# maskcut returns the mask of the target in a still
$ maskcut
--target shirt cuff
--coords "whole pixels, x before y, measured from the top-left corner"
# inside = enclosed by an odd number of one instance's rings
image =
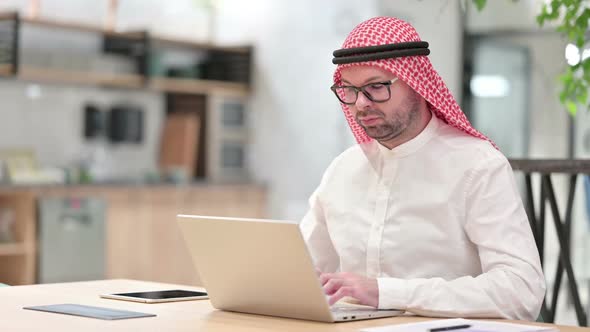
[[[407,280],[396,278],[377,278],[379,294],[378,305],[378,309],[391,309],[406,310],[409,300],[409,286]]]

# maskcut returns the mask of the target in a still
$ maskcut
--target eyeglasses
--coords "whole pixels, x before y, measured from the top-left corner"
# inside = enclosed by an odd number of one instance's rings
[[[332,86],[331,89],[342,104],[351,105],[356,103],[358,96],[358,92],[362,92],[369,100],[379,103],[388,101],[391,97],[391,93],[390,86],[399,79],[395,78],[389,81],[369,83],[360,87],[350,86]]]

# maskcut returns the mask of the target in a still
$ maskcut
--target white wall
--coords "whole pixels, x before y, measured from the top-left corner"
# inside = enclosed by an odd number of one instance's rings
[[[116,29],[121,30],[146,29],[161,35],[169,35],[181,38],[204,40],[209,37],[209,15],[199,4],[207,1],[195,0],[174,0],[170,1],[150,0],[125,0],[119,2],[119,8],[117,14]],[[40,0],[39,16],[49,18],[101,26],[106,23],[109,1],[103,0]],[[19,10],[24,16],[29,14],[29,0],[1,0],[0,5],[0,10]]]
[[[468,13],[466,24],[467,30],[471,32],[508,31],[539,31],[540,29],[536,21],[536,17],[546,0],[524,0],[512,1],[508,0],[494,1],[495,0],[486,1],[485,9],[479,12],[469,0],[467,5]],[[543,29],[550,31],[555,23],[551,22],[544,24]]]
[[[461,101],[462,86],[463,56],[462,52],[463,34],[462,18],[464,13],[460,6],[460,1],[434,1],[398,0],[394,1],[388,0],[379,0],[378,5],[379,15],[399,17],[408,21],[415,27],[422,40],[428,41],[431,52],[429,57],[435,68],[444,80],[457,101]]]
[[[324,169],[335,156],[352,144],[353,140],[336,100],[329,89],[334,68],[331,62],[333,50],[339,48],[346,34],[358,22],[375,15],[374,5],[367,3],[363,6],[351,1],[309,1],[286,2],[267,0],[250,1],[246,7],[242,0],[225,1],[220,13],[216,38],[220,43],[228,43],[248,41],[255,46],[254,85],[251,107],[252,113],[253,142],[251,157],[255,178],[269,184],[270,194],[270,213],[273,217],[300,219],[306,209],[307,198],[319,182]]]
[[[156,169],[156,153],[159,146],[159,135],[163,114],[163,98],[157,94],[141,92],[109,90],[89,87],[63,86],[17,82],[10,80],[0,80],[0,99],[3,103],[0,107],[0,149],[21,148],[33,148],[41,165],[45,166],[66,167],[88,157],[91,145],[82,138],[83,130],[83,105],[87,102],[92,102],[102,107],[107,107],[120,102],[133,103],[144,108],[144,120],[145,126],[144,137],[145,141],[141,144],[122,144],[111,147],[108,160],[103,163],[104,173],[110,173],[111,177],[132,176],[140,176],[149,172],[153,173]],[[35,99],[29,96],[33,88]]]

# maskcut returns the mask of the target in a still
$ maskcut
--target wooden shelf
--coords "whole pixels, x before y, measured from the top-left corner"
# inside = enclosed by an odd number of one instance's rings
[[[0,243],[0,256],[5,256],[22,255],[27,254],[29,251],[24,244],[20,243]]]
[[[43,18],[34,18],[22,17],[20,21],[27,23],[47,27],[65,29],[84,31],[91,32],[97,32],[102,33],[107,31],[99,27],[85,24],[70,22],[59,21],[51,19]]]
[[[17,77],[22,80],[31,81],[51,83],[69,83],[91,85],[97,85],[128,88],[142,88],[144,77],[136,74],[113,74],[94,72],[72,71],[56,69],[21,66],[19,70]]]
[[[51,28],[71,30],[82,31],[96,33],[101,33],[106,35],[119,36],[136,39],[144,38],[144,33],[139,31],[131,32],[126,32],[111,30],[98,26],[75,22],[62,21],[48,18],[37,18],[21,17],[21,21],[28,24]],[[161,36],[153,36],[149,39],[157,43],[208,50],[216,50],[246,54],[250,51],[248,47],[243,47],[217,46],[210,43],[179,39]],[[14,19],[18,16],[16,12],[5,12],[0,14],[0,20]]]
[[[122,32],[105,29],[101,27],[82,23],[62,21],[48,18],[32,18],[20,15],[21,22],[28,24],[41,26],[51,28],[72,30],[96,33],[102,33],[108,35],[121,35],[126,37],[139,39],[143,37],[141,33],[133,32]],[[0,20],[16,20],[19,16],[18,12],[14,11],[10,12],[0,12]]]
[[[15,242],[11,243],[0,243],[0,282],[15,285],[29,284],[34,283],[35,279],[36,255],[36,222],[35,218],[36,210],[36,200],[34,195],[26,192],[18,193],[2,193],[0,196],[0,207],[4,210],[12,211],[14,222],[12,226],[13,235]]]
[[[0,12],[0,20],[12,20],[16,18],[17,17],[17,13],[15,12]]]
[[[13,67],[11,64],[0,64],[0,76],[8,76],[12,75],[12,71]]]
[[[216,93],[241,96],[245,96],[249,93],[248,84],[240,83],[217,81],[205,80],[181,79],[161,78],[152,78],[150,81],[150,88],[154,90],[177,93],[186,93],[201,94]]]
[[[240,54],[247,54],[250,52],[250,48],[246,46],[236,46],[232,47],[228,46],[219,46],[208,43],[186,40],[171,38],[156,36],[149,38],[154,42],[168,45],[175,46],[190,48],[209,50],[217,50],[221,51],[232,52]]]
[[[135,74],[109,74],[93,72],[73,71],[66,70],[23,66],[19,70],[17,78],[24,81],[31,81],[45,83],[56,83],[92,85],[122,88],[134,88],[139,89],[144,88],[144,76]],[[204,94],[212,93],[241,96],[246,96],[249,92],[248,84],[241,83],[207,80],[164,78],[149,78],[148,88],[154,91],[181,93]],[[0,67],[0,76],[12,76],[12,65],[2,64]]]
[[[139,39],[143,38],[142,34],[137,32],[122,32],[111,30],[105,29],[101,27],[80,23],[61,21],[45,18],[39,18],[31,19],[33,18],[22,17],[22,22],[34,25],[52,28],[70,30],[81,31],[95,33],[99,33],[107,35],[120,36],[124,36],[130,38]]]
[[[242,83],[221,81],[158,77],[148,77],[138,74],[125,74],[76,71],[28,66],[21,64],[15,77],[20,80],[45,83],[95,85],[119,88],[131,88],[140,89],[147,88],[154,91],[180,93],[205,94],[212,93],[228,95],[246,96],[249,92],[248,84]],[[96,26],[80,23],[67,22],[45,18],[31,18],[20,16],[21,23],[36,25],[48,28],[65,29],[105,34],[140,40],[147,37],[145,32],[128,32],[112,31]],[[154,36],[149,36],[147,42],[172,46],[188,47],[194,49],[208,51],[213,50],[248,55],[252,48],[245,46],[241,47],[217,46],[210,43]],[[13,76],[13,66],[9,64],[0,64],[0,76]],[[19,18],[18,12],[5,12],[0,14],[0,20],[15,20]]]

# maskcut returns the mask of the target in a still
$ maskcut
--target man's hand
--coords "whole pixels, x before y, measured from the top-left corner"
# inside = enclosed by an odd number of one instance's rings
[[[376,308],[378,305],[379,293],[377,280],[374,278],[368,278],[352,273],[322,273],[320,276],[320,281],[326,294],[331,296],[329,300],[329,304],[332,305],[345,296],[349,296],[358,300],[359,304],[371,306]]]
[[[319,279],[320,275],[321,277],[322,272],[317,268],[315,268],[315,271]]]

